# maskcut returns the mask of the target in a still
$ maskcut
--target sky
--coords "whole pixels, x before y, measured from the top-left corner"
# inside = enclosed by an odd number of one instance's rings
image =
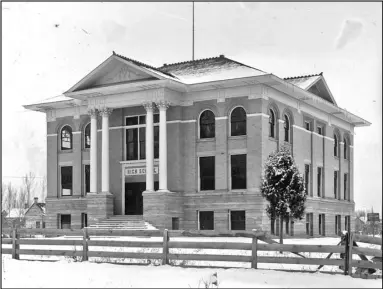
[[[46,176],[46,119],[43,113],[27,111],[21,106],[62,94],[112,54],[112,51],[154,66],[170,63],[192,60],[192,3],[185,2],[131,3],[84,2],[80,3],[7,3],[2,4],[2,181],[16,182],[30,170],[40,177]],[[369,121],[373,125],[355,129],[354,144],[354,192],[356,208],[374,208],[374,212],[381,212],[382,208],[382,16],[381,3],[363,2],[286,3],[240,2],[196,2],[195,7],[195,59],[222,55],[281,77],[302,75],[323,72],[326,81],[339,106]]]

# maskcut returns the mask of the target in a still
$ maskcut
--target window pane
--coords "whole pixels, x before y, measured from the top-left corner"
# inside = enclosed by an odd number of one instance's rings
[[[155,114],[154,113],[153,118],[154,123],[159,123],[159,114]]]
[[[199,212],[200,228],[200,230],[214,230],[214,212],[210,211],[208,212]]]
[[[139,124],[138,123],[138,117],[136,116],[132,117],[127,117],[126,120],[126,126],[135,125]]]
[[[139,124],[146,124],[146,115],[142,115],[140,116],[139,117]]]
[[[85,148],[90,148],[91,142],[91,126],[92,125],[88,124],[85,129]]]
[[[126,130],[126,138],[127,156],[127,160],[137,160],[138,158],[138,129],[136,128],[132,129],[130,129]]]
[[[245,230],[246,225],[245,224],[245,219],[246,221],[245,215],[245,211],[231,211],[231,230]]]
[[[231,171],[232,185],[232,189],[246,189],[246,154],[242,154],[244,155],[231,155]]]
[[[154,126],[154,157],[155,159],[159,158],[159,126]]]
[[[65,167],[61,167],[61,180],[62,194],[63,196],[68,195],[72,195],[72,168],[71,166],[67,166]]]
[[[62,129],[61,134],[61,149],[64,150],[72,149],[72,129],[68,126],[66,126]]]
[[[215,190],[215,158],[216,157],[213,156],[209,157],[200,157],[200,189],[201,191],[206,190]]]
[[[90,192],[90,165],[85,165],[85,191],[86,193]]]
[[[234,109],[231,115],[231,136],[235,136],[246,135],[246,114],[245,110],[241,107],[238,107]]]
[[[144,126],[143,128],[139,128],[139,137],[140,155],[140,159],[144,159],[146,158],[145,151],[146,146],[145,142],[146,134],[146,129]]]
[[[202,113],[200,119],[200,138],[214,138],[215,136],[215,117],[213,112],[208,110]]]
[[[306,193],[308,196],[309,192],[309,182],[310,178],[309,180],[310,176],[309,174],[310,172],[310,167],[309,165],[305,165],[305,183]]]

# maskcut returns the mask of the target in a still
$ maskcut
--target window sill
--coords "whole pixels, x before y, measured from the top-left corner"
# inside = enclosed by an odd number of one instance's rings
[[[268,139],[271,141],[278,142],[278,139],[274,137],[269,136]]]
[[[230,192],[240,193],[244,193],[248,190],[245,188],[241,189],[230,189]]]
[[[215,138],[200,138],[196,141],[199,142],[215,142]]]
[[[216,191],[214,190],[199,190],[198,193],[213,193]]]
[[[229,136],[228,139],[231,140],[242,139],[246,139],[247,137],[247,135],[241,135],[237,136]]]
[[[90,152],[90,148],[85,148],[81,151],[86,152]]]
[[[73,153],[73,149],[69,149],[71,150],[60,150],[59,153],[67,154],[68,153]]]

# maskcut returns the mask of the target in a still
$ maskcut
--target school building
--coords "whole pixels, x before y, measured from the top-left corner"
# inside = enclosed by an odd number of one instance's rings
[[[47,228],[79,228],[121,215],[137,215],[159,229],[243,230],[262,229],[273,233],[277,231],[278,222],[270,221],[265,212],[266,204],[260,193],[263,164],[270,153],[283,145],[289,146],[305,182],[307,190],[306,217],[302,220],[291,220],[285,225],[289,235],[334,235],[351,226],[354,219],[353,158],[354,127],[371,125],[367,121],[337,106],[336,102],[322,74],[282,78],[223,56],[164,65],[157,68],[114,53],[63,95],[24,107],[47,114],[47,194],[45,220]]]

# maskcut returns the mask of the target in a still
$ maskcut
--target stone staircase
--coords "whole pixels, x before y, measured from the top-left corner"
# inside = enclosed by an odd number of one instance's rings
[[[155,230],[156,228],[149,223],[145,222],[142,215],[114,215],[104,219],[100,220],[98,223],[88,226],[88,228],[96,229],[121,230]]]

